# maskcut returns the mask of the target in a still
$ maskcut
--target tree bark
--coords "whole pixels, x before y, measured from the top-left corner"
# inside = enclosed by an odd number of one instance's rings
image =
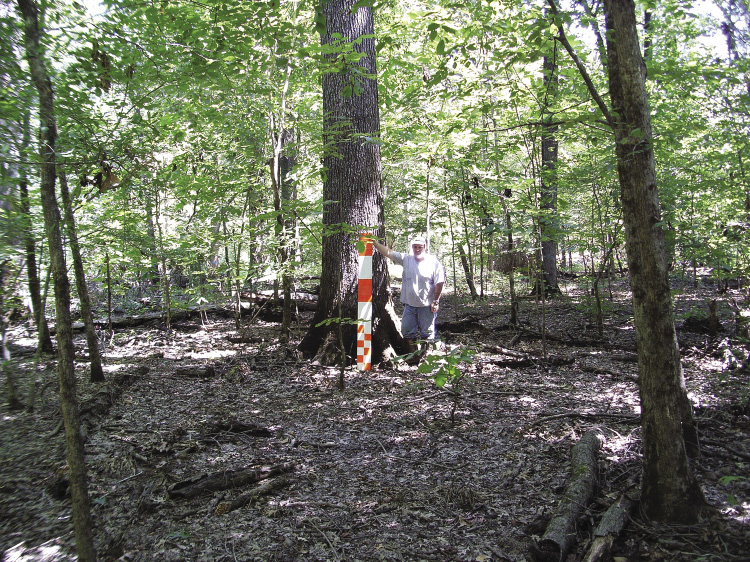
[[[340,42],[350,43],[353,51],[363,54],[357,62],[348,61],[344,53],[334,52],[326,55],[323,78],[324,154],[323,221],[325,232],[323,236],[321,286],[318,307],[310,328],[300,345],[300,350],[307,356],[313,356],[338,337],[329,338],[331,331],[338,332],[333,324],[319,325],[323,321],[339,317],[339,303],[342,316],[346,319],[357,319],[358,283],[358,254],[356,246],[360,229],[370,229],[376,237],[383,238],[385,233],[379,140],[379,117],[373,15],[371,7],[359,5],[353,0],[330,0],[320,6],[319,21],[325,21],[325,31],[321,30],[321,42],[327,50]],[[376,253],[373,257],[373,326],[372,355],[373,363],[380,361],[385,350],[392,343],[401,351],[403,340],[398,332],[388,290],[386,261],[384,257]],[[344,347],[349,358],[356,355],[356,325],[347,322],[342,328]],[[369,36],[356,43],[363,36]]]
[[[564,559],[576,540],[576,525],[578,520],[584,513],[596,489],[598,480],[598,465],[597,458],[601,443],[598,433],[592,430],[586,433],[574,447],[571,452],[571,464],[570,473],[563,497],[560,501],[538,545],[536,559],[545,562],[556,562]]]
[[[91,369],[90,378],[91,382],[103,382],[105,378],[103,373],[101,357],[93,319],[92,309],[79,245],[70,195],[65,171],[61,169],[58,174],[60,182],[60,190],[64,213],[66,230],[73,260],[75,278],[77,290],[81,306],[81,314],[84,324]]]
[[[556,137],[558,126],[553,123],[553,115],[549,110],[550,98],[555,99],[558,85],[556,54],[556,48],[552,56],[545,56],[543,64],[544,74],[545,94],[542,119],[545,123],[542,128],[541,145],[542,172],[541,177],[541,248],[544,289],[547,294],[559,292],[557,277],[557,238],[559,234],[559,223],[557,215],[557,170],[558,148],[559,143]]]
[[[289,339],[292,319],[292,298],[291,294],[292,280],[290,269],[290,260],[292,253],[293,219],[288,218],[288,210],[284,208],[293,198],[295,194],[294,185],[290,178],[290,174],[295,162],[295,156],[292,151],[292,145],[294,138],[293,129],[282,128],[274,139],[274,154],[271,160],[271,177],[276,218],[275,232],[279,245],[279,263],[282,279],[283,302],[281,332],[281,340],[286,343]]]
[[[645,68],[638,41],[633,0],[604,0],[609,80],[628,262],[632,289],[638,356],[643,433],[644,467],[641,496],[643,513],[649,518],[663,522],[689,524],[697,521],[705,504],[702,492],[689,465],[684,435],[693,433],[692,411],[685,388],[675,330],[656,177],[649,108],[645,84]]]
[[[602,517],[594,532],[594,538],[582,562],[598,562],[601,560],[609,559],[611,548],[615,540],[630,520],[630,514],[635,506],[635,502],[626,496],[622,496],[613,504],[608,509]]]
[[[293,463],[283,463],[277,465],[254,468],[249,467],[235,470],[223,470],[207,475],[203,475],[198,478],[175,483],[168,490],[168,495],[173,498],[179,498],[183,499],[195,497],[204,493],[230,489],[243,486],[295,470]]]
[[[463,247],[463,243],[459,243],[458,248],[460,259],[472,300],[477,300],[478,296],[474,282],[472,269],[466,252]]]
[[[38,9],[34,0],[17,0],[19,10],[24,20],[25,51],[33,82],[39,94],[41,177],[40,183],[46,231],[49,245],[51,265],[54,275],[58,354],[58,371],[60,382],[61,406],[65,429],[66,448],[72,498],[73,520],[76,547],[79,559],[83,562],[96,561],[93,539],[83,441],[80,431],[80,423],[77,402],[69,286],[60,230],[60,215],[55,195],[55,159],[56,123],[54,113],[54,98],[51,81],[44,61],[38,21]]]
[[[9,364],[11,357],[7,342],[7,329],[11,311],[6,308],[6,295],[12,292],[7,281],[10,276],[10,259],[0,261],[0,373],[5,374],[6,396],[6,400],[9,410],[20,410],[24,406],[18,398],[17,385],[15,373],[13,367]]]
[[[31,208],[28,191],[28,180],[26,170],[22,168],[19,180],[20,202],[20,207],[23,223],[23,233],[25,245],[28,286],[32,307],[32,311],[38,335],[38,350],[43,353],[50,353],[54,351],[49,328],[45,313],[45,308],[42,301],[41,288],[36,258],[36,249],[32,226]],[[20,154],[21,160],[25,160],[27,148],[30,144],[30,132],[29,115],[24,115],[22,148]]]

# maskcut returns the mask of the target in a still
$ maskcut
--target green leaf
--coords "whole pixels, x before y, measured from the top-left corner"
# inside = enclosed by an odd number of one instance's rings
[[[433,375],[433,379],[435,383],[438,388],[442,388],[445,385],[447,381],[447,375],[442,369]]]

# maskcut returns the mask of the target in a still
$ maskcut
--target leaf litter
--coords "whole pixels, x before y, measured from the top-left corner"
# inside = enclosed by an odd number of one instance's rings
[[[439,390],[430,376],[398,362],[363,373],[347,368],[345,391],[337,390],[339,369],[311,364],[277,343],[278,324],[257,322],[239,334],[230,320],[212,316],[206,327],[177,324],[170,333],[154,325],[119,331],[104,350],[105,386],[88,383],[83,337],[76,335],[81,411],[94,397],[110,396],[106,409],[93,409],[83,418],[96,545],[101,560],[455,561],[528,560],[531,545],[539,538],[564,489],[571,448],[586,431],[597,427],[604,437],[598,494],[579,525],[577,547],[568,560],[581,560],[599,515],[627,489],[637,488],[640,469],[640,431],[634,335],[626,291],[621,291],[605,321],[606,342],[598,341],[588,313],[575,303],[581,296],[566,295],[545,303],[547,342],[539,338],[541,303],[522,299],[520,328],[507,325],[507,305],[493,301],[475,304],[448,297],[441,311],[444,347],[464,346],[475,351],[472,361],[461,365],[463,375],[457,394],[449,384]],[[727,331],[714,337],[687,330],[678,330],[687,385],[695,406],[705,455],[691,462],[716,516],[690,529],[647,525],[637,516],[614,545],[615,560],[742,560],[750,550],[750,391],[747,374],[747,344],[731,343],[729,306],[720,307]],[[0,410],[0,550],[7,560],[69,560],[75,558],[54,362],[48,358],[35,373],[28,358],[13,362],[21,391],[37,380],[34,412]],[[232,471],[281,465],[293,466],[287,480],[228,512],[221,509],[253,489],[253,484],[208,491],[189,498],[171,497],[169,491],[177,483]],[[675,301],[679,310],[690,311],[713,296],[708,289]],[[298,340],[305,332],[304,320],[293,332]]]

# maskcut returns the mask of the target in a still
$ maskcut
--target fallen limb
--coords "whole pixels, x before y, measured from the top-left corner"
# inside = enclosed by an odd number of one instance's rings
[[[253,422],[246,422],[234,419],[228,419],[214,423],[209,429],[208,436],[214,436],[221,433],[228,433],[246,435],[256,437],[269,437],[273,436],[273,432],[269,429],[258,425]]]
[[[734,448],[724,443],[717,441],[705,439],[702,439],[702,443],[708,445],[723,448],[736,456],[745,460],[750,460],[750,453],[745,452]]]
[[[556,414],[539,418],[529,423],[528,426],[534,426],[549,421],[571,417],[576,417],[585,419],[612,418],[621,420],[624,422],[640,423],[640,416],[633,416],[625,414],[595,413],[573,412],[563,412],[565,413]]]
[[[168,490],[168,495],[173,498],[190,498],[208,492],[230,489],[243,486],[292,471],[294,467],[294,463],[284,463],[278,465],[255,468],[247,468],[235,470],[222,471],[192,479],[175,483]]]
[[[215,510],[216,515],[226,514],[232,511],[243,507],[255,499],[279,489],[287,485],[291,482],[291,478],[287,473],[276,478],[271,479],[264,482],[251,491],[241,495],[234,500],[221,502],[217,506]]]
[[[550,366],[556,366],[569,365],[575,362],[575,358],[561,357],[548,357],[546,360],[542,357],[529,356],[525,358],[515,358],[507,360],[499,360],[491,361],[491,363],[498,366],[511,367],[522,367],[543,364]]]
[[[594,539],[582,562],[598,562],[603,559],[608,559],[612,545],[619,534],[626,526],[630,518],[630,514],[636,503],[625,495],[623,495],[612,505],[607,509],[594,532]]]
[[[532,554],[538,562],[558,562],[565,559],[576,539],[576,523],[584,512],[593,495],[597,485],[597,456],[601,444],[598,432],[589,430],[572,449],[570,475],[563,495],[548,525],[544,534]]]
[[[516,351],[507,349],[500,346],[490,345],[485,345],[484,348],[489,351],[495,353],[512,357],[517,358],[525,359],[529,357],[526,353]]]
[[[553,334],[546,333],[544,337],[547,341],[552,341],[563,344],[569,347],[584,347],[599,348],[609,350],[616,350],[627,351],[635,353],[635,346],[626,344],[615,344],[605,340],[597,339],[578,339],[574,337],[567,337],[557,336]],[[528,339],[542,339],[542,334],[538,332],[524,328],[519,328],[521,335]]]

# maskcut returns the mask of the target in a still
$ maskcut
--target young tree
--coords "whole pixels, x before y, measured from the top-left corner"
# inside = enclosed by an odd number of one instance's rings
[[[43,353],[52,353],[54,350],[42,300],[41,285],[37,266],[36,251],[36,245],[32,225],[31,207],[29,198],[27,173],[25,167],[21,169],[19,180],[20,210],[23,223],[23,234],[24,238],[28,287],[35,324],[38,331],[38,350]],[[31,142],[29,116],[24,114],[22,145],[19,152],[22,161],[26,159],[27,149]]]
[[[81,434],[76,391],[69,284],[60,230],[60,215],[55,195],[56,161],[55,151],[56,129],[52,83],[44,60],[37,6],[33,0],[17,0],[18,9],[24,21],[24,35],[26,56],[32,79],[39,96],[41,178],[40,182],[45,223],[54,278],[58,351],[58,371],[60,382],[61,406],[65,429],[67,460],[71,485],[74,530],[79,560],[85,562],[96,561],[96,556],[93,541],[83,442]]]
[[[331,351],[339,344],[330,335],[336,333],[332,325],[321,325],[327,318],[357,318],[357,228],[381,225],[374,234],[381,238],[384,234],[383,198],[379,138],[379,117],[373,13],[370,7],[360,5],[354,0],[331,0],[322,4],[318,19],[325,56],[323,82],[324,155],[323,222],[325,230],[322,245],[322,263],[321,286],[317,310],[310,329],[299,347],[308,357],[320,351]],[[401,348],[401,339],[396,329],[389,305],[386,262],[382,256],[374,255],[373,263],[373,362],[377,362],[390,341]],[[356,343],[354,325],[348,324],[342,328],[344,348],[352,356]]]
[[[61,169],[58,174],[60,182],[60,192],[63,205],[64,220],[73,261],[75,280],[81,307],[81,314],[84,324],[91,369],[90,378],[91,382],[103,382],[105,379],[102,366],[101,356],[94,324],[92,308],[81,255],[72,204],[65,171]]]
[[[645,68],[638,41],[634,2],[630,0],[604,0],[610,93],[616,147],[628,262],[632,287],[638,358],[643,434],[644,460],[641,500],[643,511],[648,517],[661,522],[690,523],[697,521],[705,504],[702,492],[690,468],[683,433],[684,426],[692,426],[692,413],[684,384],[675,329],[656,176],[649,108],[645,83]]]
[[[545,56],[543,62],[545,91],[543,99],[542,112],[541,157],[541,197],[540,204],[542,215],[540,219],[543,291],[551,293],[559,292],[557,277],[557,240],[559,228],[559,222],[557,214],[557,167],[559,142],[556,137],[558,127],[554,122],[554,115],[550,108],[556,97],[559,80],[557,69],[557,50],[555,41],[555,47],[552,54]]]

